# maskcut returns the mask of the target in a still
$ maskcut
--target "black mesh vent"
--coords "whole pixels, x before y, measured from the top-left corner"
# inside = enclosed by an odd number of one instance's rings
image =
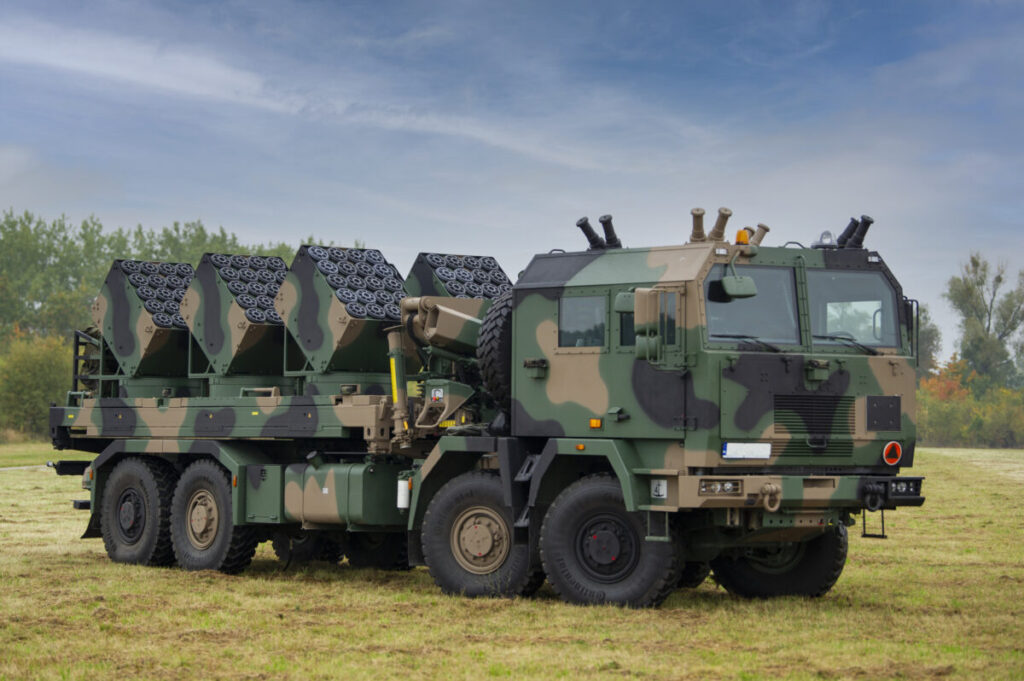
[[[854,425],[853,416],[854,398],[849,396],[806,395],[776,395],[774,399],[774,421],[777,426],[783,426],[790,434],[847,435],[852,434]]]
[[[791,441],[787,443],[773,443],[772,456],[851,456],[853,452],[853,442],[849,440],[830,440],[826,442],[808,438],[810,442],[802,439]]]

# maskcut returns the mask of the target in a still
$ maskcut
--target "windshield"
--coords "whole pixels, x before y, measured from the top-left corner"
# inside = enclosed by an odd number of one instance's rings
[[[867,346],[899,346],[898,319],[895,292],[881,272],[857,272],[810,269],[807,273],[813,341],[816,345],[843,344],[845,338]]]
[[[748,298],[731,298],[725,294],[721,281],[726,272],[725,264],[717,264],[711,270],[705,282],[705,290],[708,336],[711,342],[735,342],[740,338],[746,336],[771,343],[800,344],[793,268],[780,267],[736,266],[737,275],[753,277],[759,294]]]

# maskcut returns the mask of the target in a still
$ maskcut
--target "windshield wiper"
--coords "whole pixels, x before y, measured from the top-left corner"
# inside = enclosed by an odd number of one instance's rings
[[[812,336],[815,339],[839,341],[859,349],[870,355],[880,355],[878,351],[871,347],[859,342],[852,338],[841,335],[830,335],[832,334],[820,335],[816,334]]]
[[[777,353],[782,352],[780,348],[755,336],[746,334],[727,334],[713,333],[710,338],[720,338],[746,340],[754,343],[771,352]]]

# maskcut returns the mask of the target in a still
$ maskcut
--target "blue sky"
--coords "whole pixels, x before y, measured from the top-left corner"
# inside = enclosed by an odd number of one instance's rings
[[[870,214],[877,220],[867,244],[881,252],[911,295],[930,305],[951,353],[956,321],[939,295],[971,249],[1021,269],[1024,147],[1024,7],[1014,2],[772,3],[192,2],[105,1],[84,3],[7,0],[0,7],[0,207],[80,220],[94,213],[106,226],[158,226],[197,218],[253,241],[296,240],[309,233],[343,244],[362,238],[404,269],[421,249],[492,254],[513,274],[536,252],[584,245],[574,220],[611,212],[627,247],[686,241],[691,207],[732,207],[735,226],[765,222],[773,228],[767,242],[810,241],[823,229],[841,230],[851,215]]]

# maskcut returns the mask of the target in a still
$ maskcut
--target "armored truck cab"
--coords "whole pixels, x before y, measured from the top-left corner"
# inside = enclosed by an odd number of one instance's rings
[[[546,580],[568,602],[655,606],[676,588],[699,585],[710,573],[729,591],[742,596],[823,595],[834,585],[845,564],[848,528],[857,514],[922,504],[921,478],[899,474],[913,463],[917,310],[877,253],[862,248],[870,217],[852,221],[838,241],[825,236],[811,248],[762,246],[768,227],[740,230],[734,244],[725,240],[726,208],[706,236],[699,208],[688,244],[653,248],[623,248],[607,215],[603,239],[582,219],[588,250],[537,255],[512,286],[492,258],[420,254],[403,291],[374,319],[338,279],[346,255],[303,245],[274,300],[278,327],[237,326],[263,344],[238,343],[202,374],[195,361],[208,337],[195,321],[215,327],[208,291],[195,284],[183,298],[189,350],[162,385],[150,369],[145,377],[82,370],[86,353],[76,348],[76,389],[50,414],[55,445],[99,453],[92,462],[58,462],[58,472],[83,473],[91,519],[85,536],[102,536],[113,560],[238,571],[248,564],[259,541],[271,539],[283,560],[322,559],[390,569],[425,563],[443,591],[468,595],[529,595]],[[199,264],[197,281],[216,280],[212,255]],[[85,334],[104,357],[111,354],[106,338]]]

